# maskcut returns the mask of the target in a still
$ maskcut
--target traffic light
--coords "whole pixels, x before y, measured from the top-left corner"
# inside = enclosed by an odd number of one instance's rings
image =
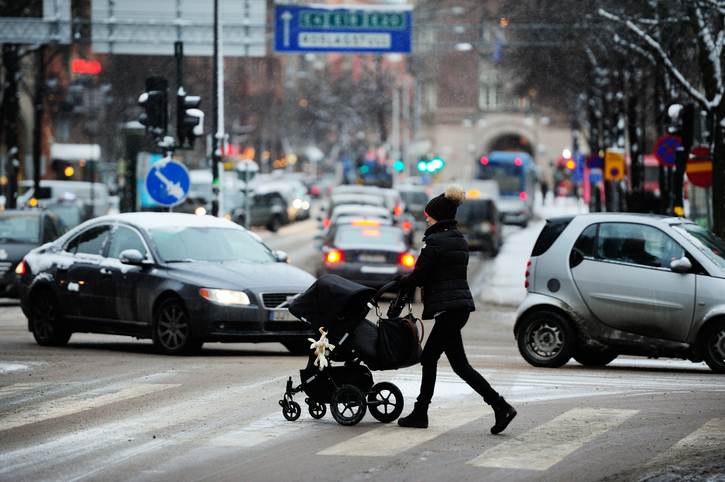
[[[146,80],[146,91],[139,98],[138,102],[146,111],[139,116],[139,122],[146,126],[146,132],[160,138],[165,136],[167,132],[168,120],[168,108],[167,91],[168,83],[165,77],[158,75],[151,75]]]
[[[438,158],[434,158],[430,160],[422,160],[418,163],[417,167],[419,171],[424,172],[432,173],[444,167],[444,163],[442,159]]]
[[[196,137],[203,135],[203,126],[204,112],[198,109],[201,99],[199,96],[188,96],[182,87],[180,87],[177,96],[177,139],[179,146],[183,146],[188,142],[188,147],[192,149]]]
[[[694,124],[695,119],[694,104],[690,103],[683,106],[679,104],[672,104],[668,109],[668,115],[670,119],[670,125],[668,129],[670,134],[680,137],[683,148],[689,153],[689,151],[693,145],[694,135]]]

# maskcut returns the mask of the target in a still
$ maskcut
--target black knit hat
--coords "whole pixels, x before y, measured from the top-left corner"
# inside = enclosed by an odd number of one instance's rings
[[[465,191],[460,185],[452,184],[446,187],[443,193],[431,199],[426,206],[425,211],[427,215],[438,221],[445,219],[455,219],[458,206],[462,203],[465,198]]]

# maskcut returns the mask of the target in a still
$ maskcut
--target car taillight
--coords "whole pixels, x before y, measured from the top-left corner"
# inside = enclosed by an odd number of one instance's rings
[[[529,270],[528,269],[531,265],[532,264],[531,261],[528,261],[526,265],[525,278],[526,276],[525,284],[525,288],[527,288],[529,287],[529,283],[528,278],[530,274]]]
[[[330,226],[330,220],[331,219],[327,218],[323,221],[323,226],[326,228]]]
[[[412,225],[410,222],[406,221],[407,222],[403,222],[401,228],[405,231],[409,231],[412,229]]]
[[[332,264],[341,262],[344,260],[344,256],[342,252],[340,251],[334,250],[336,251],[331,251],[326,254],[325,258],[327,263]]]
[[[15,271],[15,273],[21,275],[25,273],[25,263],[24,259],[16,266]]]
[[[394,214],[397,215],[401,215],[403,212],[402,208],[398,205],[396,205],[394,209]]]
[[[524,200],[524,202],[527,198],[527,193],[525,192],[521,192],[519,196],[521,200]]]
[[[415,259],[413,255],[407,254],[401,254],[399,260],[399,264],[405,266],[409,267],[413,267],[415,264]]]

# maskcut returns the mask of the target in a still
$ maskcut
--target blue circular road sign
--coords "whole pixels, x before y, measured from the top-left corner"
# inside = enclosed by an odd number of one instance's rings
[[[148,173],[146,177],[146,186],[149,196],[157,203],[161,205],[170,207],[181,203],[186,197],[188,193],[190,185],[190,178],[187,168],[182,164],[167,157],[155,162],[151,165]]]
[[[671,135],[662,135],[656,142],[654,147],[655,153],[654,151],[655,156],[660,162],[662,164],[668,167],[671,167],[675,165],[675,158],[677,149],[682,147],[681,140],[679,137]]]

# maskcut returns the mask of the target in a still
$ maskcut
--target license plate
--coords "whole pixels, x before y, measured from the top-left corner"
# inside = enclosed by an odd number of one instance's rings
[[[361,262],[374,263],[384,263],[386,260],[385,255],[379,254],[366,254],[364,253],[359,255],[359,261]]]
[[[298,319],[292,315],[288,310],[276,310],[270,312],[270,321],[295,321]]]

